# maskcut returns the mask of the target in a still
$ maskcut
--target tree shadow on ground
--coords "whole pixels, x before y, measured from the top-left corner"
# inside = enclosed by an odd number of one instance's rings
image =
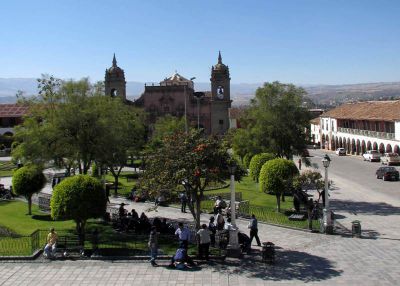
[[[35,220],[46,221],[54,221],[54,219],[52,219],[50,214],[44,214],[42,215],[32,215],[31,218]],[[57,219],[57,221],[65,221],[68,219]]]
[[[232,275],[242,275],[251,278],[257,278],[265,280],[277,281],[290,280],[299,280],[305,282],[311,282],[327,280],[341,275],[342,271],[334,269],[333,264],[331,261],[323,257],[312,255],[308,253],[292,250],[276,250],[276,262],[273,264],[266,264],[261,261],[261,253],[253,252],[252,256],[247,256],[239,261],[240,260],[227,260],[224,264],[212,266],[216,271]]]
[[[364,202],[345,200],[341,200],[331,199],[331,209],[334,211],[346,211],[350,213],[357,214],[365,214],[385,216],[390,215],[400,215],[400,207],[396,207],[386,203],[382,202]]]

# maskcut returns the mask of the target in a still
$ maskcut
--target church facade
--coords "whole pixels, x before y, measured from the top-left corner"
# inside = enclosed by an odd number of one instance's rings
[[[202,128],[206,134],[219,135],[224,135],[229,128],[229,110],[232,101],[230,95],[230,78],[229,67],[223,63],[221,53],[219,53],[217,63],[211,67],[210,87],[211,91],[195,91],[194,86],[193,79],[187,79],[176,72],[156,85],[145,85],[144,92],[133,104],[144,109],[148,115],[149,123],[154,123],[158,117],[164,116],[168,114],[179,117],[185,117],[188,126]],[[112,67],[106,70],[105,81],[105,89],[106,95],[114,97],[118,96],[128,103],[132,103],[127,100],[126,95],[126,84],[124,71],[118,66],[114,55]]]

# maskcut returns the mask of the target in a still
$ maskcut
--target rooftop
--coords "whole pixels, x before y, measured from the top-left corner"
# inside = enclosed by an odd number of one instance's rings
[[[391,100],[389,101],[371,101],[350,103],[344,104],[340,106],[326,112],[321,115],[321,117],[330,117],[338,119],[366,120],[389,121],[400,121],[400,100]]]
[[[0,118],[13,117],[21,117],[27,113],[30,106],[18,104],[0,104]]]

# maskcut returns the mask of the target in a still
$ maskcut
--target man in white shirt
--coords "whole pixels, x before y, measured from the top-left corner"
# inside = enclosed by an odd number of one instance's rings
[[[182,222],[181,221],[178,225],[178,229],[175,232],[175,236],[176,234],[179,238],[180,243],[181,247],[186,249],[188,248],[188,244],[190,240],[190,231],[185,227],[184,227]]]
[[[202,228],[197,232],[197,234],[199,238],[199,246],[198,251],[199,259],[203,259],[205,258],[208,262],[209,258],[209,248],[211,240],[210,236],[210,232],[208,229],[206,224],[202,224]]]
[[[228,231],[232,229],[233,229],[233,225],[231,223],[231,218],[228,218],[227,221],[224,226],[224,230],[228,230]]]

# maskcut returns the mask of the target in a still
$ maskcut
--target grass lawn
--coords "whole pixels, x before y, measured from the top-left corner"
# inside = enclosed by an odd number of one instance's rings
[[[242,199],[251,202],[248,210],[248,214],[255,214],[257,218],[261,221],[267,222],[272,224],[283,225],[298,228],[306,229],[308,226],[307,220],[299,221],[292,221],[288,219],[288,216],[285,212],[291,213],[293,206],[293,197],[289,196],[285,197],[285,202],[281,202],[281,212],[276,212],[276,196],[264,193],[259,190],[259,185],[254,182],[249,176],[245,176],[241,182],[235,182],[235,192],[242,192]],[[202,201],[202,209],[208,212],[212,211],[214,202],[212,201]],[[207,194],[227,193],[231,192],[229,187],[223,189],[207,192]],[[318,230],[320,226],[318,221],[313,221],[313,228]]]
[[[8,177],[12,176],[13,172],[16,168],[15,164],[14,164],[10,161],[0,161],[0,177]]]
[[[0,225],[19,235],[29,235],[33,232],[38,229],[48,229],[53,226],[56,229],[69,229],[74,228],[75,224],[72,220],[64,221],[53,221],[50,216],[50,215],[39,211],[38,206],[36,205],[32,205],[32,216],[27,215],[28,210],[27,203],[19,201],[0,201]]]
[[[136,184],[137,180],[130,181],[128,182],[126,177],[133,174],[133,172],[121,172],[118,182],[118,194],[123,196],[127,196],[131,191],[132,187]],[[106,181],[112,183],[114,183],[114,179],[113,175],[109,172],[105,177]],[[114,189],[111,189],[110,191],[110,195],[114,194]]]
[[[242,200],[249,200],[251,205],[270,208],[272,209],[276,209],[276,196],[264,193],[259,190],[259,185],[254,182],[249,176],[243,177],[242,182],[235,182],[235,192],[242,192]],[[281,202],[281,210],[285,210],[293,208],[293,197],[289,196],[285,198],[285,202]],[[205,194],[222,193],[230,193],[230,187],[222,189],[208,192]]]
[[[27,211],[27,204],[19,201],[2,201],[0,204],[0,226],[7,228],[10,231],[20,236],[15,238],[5,237],[0,237],[0,256],[11,255],[21,256],[22,255],[31,255],[35,249],[30,235],[36,230],[40,229],[39,242],[40,248],[45,245],[46,236],[49,228],[54,227],[60,236],[67,235],[72,235],[75,231],[75,224],[72,220],[60,221],[55,221],[51,220],[50,215],[39,211],[36,205],[32,205],[32,216],[26,215]],[[126,250],[122,255],[127,255],[126,251],[130,253],[134,252],[147,255],[148,251],[147,243],[148,239],[148,235],[135,235],[116,232],[110,225],[99,220],[92,219],[87,222],[86,233],[92,233],[96,228],[99,233],[99,248],[109,250],[113,253],[120,248]],[[175,252],[178,246],[178,241],[173,237],[160,237],[159,242],[160,248],[164,254],[171,255]],[[91,249],[92,247],[90,240],[85,242],[85,249]],[[196,252],[196,248],[193,244],[188,251],[192,254]]]

